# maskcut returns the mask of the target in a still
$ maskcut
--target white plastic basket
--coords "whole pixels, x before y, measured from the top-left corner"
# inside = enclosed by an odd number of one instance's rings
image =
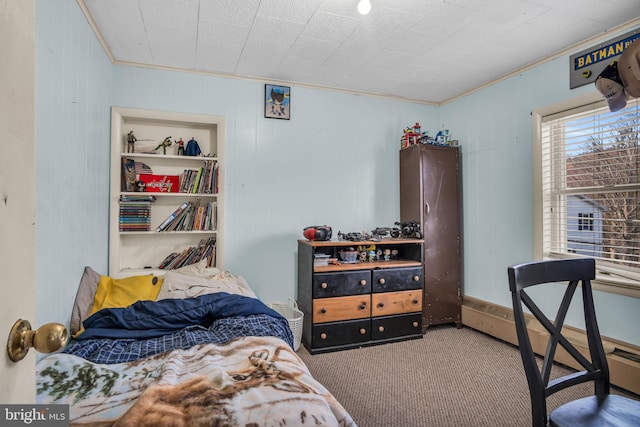
[[[270,303],[266,305],[273,309],[287,319],[294,338],[294,349],[296,352],[299,348],[301,343],[303,322],[304,313],[298,309],[297,303],[293,299],[289,298],[288,304],[280,303]]]

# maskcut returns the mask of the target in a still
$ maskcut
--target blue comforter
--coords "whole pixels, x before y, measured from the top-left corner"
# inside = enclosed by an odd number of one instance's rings
[[[206,343],[223,344],[233,339],[245,336],[274,336],[280,338],[293,348],[293,337],[287,320],[258,299],[224,293],[214,293],[186,299],[169,299],[158,301],[140,301],[126,308],[102,309],[82,322],[85,330],[64,352],[82,357],[95,363],[118,363],[135,360],[179,348],[183,349]]]
[[[157,337],[194,325],[208,326],[218,319],[259,314],[264,314],[278,318],[283,317],[257,299],[238,295],[221,292],[182,299],[166,299],[158,301],[139,301],[126,308],[114,308],[102,309],[85,320],[83,324],[85,331],[76,339],[80,341],[95,338],[118,338],[125,339],[130,338],[141,339]]]

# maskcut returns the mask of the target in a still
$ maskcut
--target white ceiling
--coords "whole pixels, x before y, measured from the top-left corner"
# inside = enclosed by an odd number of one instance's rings
[[[356,7],[359,0],[78,0],[114,63],[127,63],[192,70],[277,82],[311,85],[434,103],[442,103],[574,47],[578,44],[640,17],[640,0],[371,0],[372,10],[366,17],[359,14]]]

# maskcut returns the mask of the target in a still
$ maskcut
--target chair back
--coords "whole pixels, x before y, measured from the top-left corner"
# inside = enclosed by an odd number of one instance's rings
[[[608,365],[597,324],[591,286],[591,280],[595,279],[595,260],[590,258],[554,260],[527,263],[508,267],[508,275],[519,347],[531,397],[533,427],[547,426],[546,398],[559,391],[578,384],[592,381],[594,385],[594,393],[599,396],[608,395],[610,389]],[[578,285],[580,285],[590,359],[589,361],[563,334],[562,329],[567,312]],[[566,282],[566,289],[554,319],[549,319],[532,299],[528,292],[531,287],[556,286],[558,282]],[[549,337],[541,368],[537,363],[528,330],[524,307],[528,309],[549,333]],[[582,367],[582,371],[551,380],[550,375],[558,343]]]

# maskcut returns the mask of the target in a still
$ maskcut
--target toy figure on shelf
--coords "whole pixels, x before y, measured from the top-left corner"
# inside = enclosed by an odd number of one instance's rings
[[[201,150],[199,146],[197,141],[192,137],[191,140],[188,141],[185,154],[188,156],[198,156],[201,154]]]
[[[165,138],[163,142],[158,145],[155,149],[155,150],[159,150],[157,149],[162,148],[163,150],[163,154],[167,155],[166,154],[166,148],[172,145],[171,136],[169,136]]]
[[[440,131],[436,134],[435,140],[435,144],[438,145],[450,145],[450,136],[449,131],[450,130],[447,129]]]
[[[137,139],[135,136],[133,131],[130,131],[127,135],[127,153],[134,153],[135,148],[134,146]]]
[[[184,144],[184,142],[181,137],[177,143],[178,145],[178,155],[181,156],[185,155]]]
[[[401,148],[405,148],[419,143],[428,143],[429,139],[428,132],[422,132],[421,127],[419,123],[415,123],[414,127],[408,127],[404,129],[402,138],[401,143]]]
[[[395,222],[395,225],[399,227],[403,238],[409,238],[422,239],[423,235],[420,229],[420,224],[415,221],[408,221],[406,222]]]

